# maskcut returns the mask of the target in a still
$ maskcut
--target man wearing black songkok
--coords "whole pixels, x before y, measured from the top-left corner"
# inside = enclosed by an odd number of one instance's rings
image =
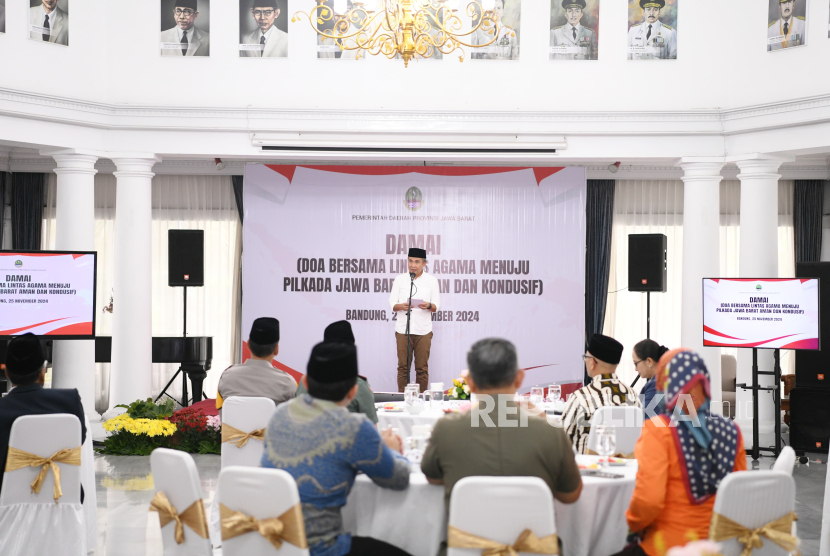
[[[64,413],[77,416],[81,424],[82,438],[83,443],[86,434],[84,411],[77,389],[47,389],[43,388],[46,371],[46,357],[38,337],[30,333],[11,339],[8,345],[5,366],[5,374],[12,387],[11,391],[4,397],[0,398],[0,488],[2,484],[2,472],[5,468],[9,444],[10,431],[13,423],[18,417],[29,415],[38,415]]]
[[[365,377],[358,375],[357,380],[358,391],[355,396],[345,408],[352,413],[361,413],[365,415],[376,425],[378,421],[377,413],[374,404],[374,396],[370,387],[368,381]],[[333,323],[326,327],[324,334],[324,343],[338,343],[342,344],[355,345],[355,338],[350,323],[344,320]],[[301,381],[296,390],[296,398],[308,392],[305,386]]]
[[[615,373],[623,352],[623,346],[613,338],[599,334],[594,334],[589,343],[586,353],[583,357],[588,375],[592,380],[588,385],[574,392],[567,404],[563,413],[563,426],[577,453],[586,453],[588,435],[590,431],[590,423],[594,413],[600,407],[630,405],[642,408],[639,398],[633,390],[618,379]]]
[[[428,389],[428,362],[433,334],[432,329],[432,314],[438,310],[441,304],[438,279],[423,270],[427,263],[427,252],[420,248],[410,248],[408,254],[409,274],[400,274],[394,280],[388,304],[396,317],[395,331],[398,359],[398,373],[397,377],[398,389],[402,393],[408,382],[411,363],[414,357],[416,380],[422,392]],[[409,342],[406,335],[407,313],[409,306],[410,287],[412,292],[412,302],[410,322]]]
[[[217,408],[221,408],[225,399],[232,396],[251,397],[266,397],[271,399],[278,405],[293,398],[298,384],[291,375],[273,365],[273,361],[279,352],[279,322],[276,318],[264,317],[255,320],[252,326],[247,346],[252,356],[240,365],[234,365],[225,370],[220,378],[216,404]]]
[[[175,0],[172,12],[176,26],[170,29],[162,31],[160,35],[162,56],[210,56],[210,38],[208,32],[196,26],[195,23],[199,16],[197,0]]]

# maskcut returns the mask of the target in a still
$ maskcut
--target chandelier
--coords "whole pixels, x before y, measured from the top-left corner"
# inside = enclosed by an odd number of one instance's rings
[[[334,0],[328,4],[323,0],[316,0],[317,6],[309,12],[295,12],[291,22],[296,22],[300,16],[305,16],[313,28],[324,40],[339,47],[341,51],[356,51],[356,58],[365,57],[365,53],[385,56],[391,59],[399,55],[407,68],[412,57],[431,58],[438,52],[448,54],[460,49],[459,62],[464,60],[464,48],[483,48],[516,35],[513,29],[500,23],[493,8],[494,0],[470,0],[462,16],[458,14],[457,4],[467,0]]]

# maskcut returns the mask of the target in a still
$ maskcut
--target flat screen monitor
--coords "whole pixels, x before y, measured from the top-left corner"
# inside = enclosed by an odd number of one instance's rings
[[[772,279],[724,278],[704,278],[703,283],[703,328],[704,346],[809,350],[820,350],[819,278]]]
[[[8,338],[30,332],[39,336],[47,336],[54,339],[94,339],[96,306],[96,274],[97,254],[92,252],[46,251],[0,251],[0,338]]]

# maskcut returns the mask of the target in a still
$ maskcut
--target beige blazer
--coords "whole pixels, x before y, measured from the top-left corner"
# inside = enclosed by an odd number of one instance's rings
[[[68,14],[56,7],[56,13],[52,24],[50,37],[48,42],[68,46],[69,42],[69,29]],[[30,24],[38,27],[42,27],[44,22],[44,14],[41,4],[30,8],[29,18]],[[42,32],[30,31],[30,38],[36,40],[42,40]]]
[[[286,57],[288,56],[288,34],[275,27],[265,45],[265,48],[261,56],[259,51],[255,50],[240,50],[240,57]],[[253,32],[243,35],[240,44],[259,44],[261,34],[259,29],[255,29]]]
[[[188,47],[185,56],[209,56],[209,33],[198,28],[194,25],[188,32]],[[160,33],[160,40],[163,43],[178,43],[180,41],[176,26]],[[161,56],[182,56],[181,49],[172,49],[170,50],[161,50]]]

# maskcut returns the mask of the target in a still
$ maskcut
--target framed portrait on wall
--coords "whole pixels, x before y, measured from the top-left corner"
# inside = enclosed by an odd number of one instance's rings
[[[599,0],[551,0],[550,22],[549,60],[598,60]]]
[[[470,43],[476,45],[488,45],[470,49],[472,59],[505,60],[518,60],[520,53],[521,11],[521,0],[481,0],[481,5],[486,12],[491,10],[497,15],[500,28],[498,36],[494,37],[479,29],[470,37]],[[476,13],[470,22],[472,28],[477,25],[482,14]],[[465,0],[461,0],[462,5],[468,4]],[[459,8],[459,13],[463,12]]]
[[[628,60],[677,59],[677,8],[678,0],[629,0],[628,15]]]
[[[160,55],[165,56],[193,56],[206,57],[210,55],[210,0],[160,0]]]
[[[806,28],[807,0],[769,0],[768,15],[767,44],[767,51],[771,52],[806,45]]]
[[[67,46],[69,45],[69,0],[29,0],[29,10],[28,14],[29,26],[29,38],[33,40]]]
[[[239,57],[284,58],[288,57],[288,46],[289,42],[287,4],[287,0],[239,0]]]

